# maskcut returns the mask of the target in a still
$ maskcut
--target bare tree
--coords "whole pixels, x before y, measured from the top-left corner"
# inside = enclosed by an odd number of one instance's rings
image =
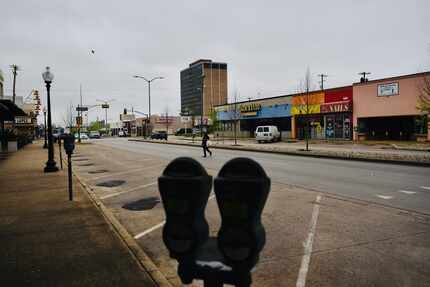
[[[237,102],[238,102],[238,92],[236,88],[234,95],[234,102],[232,106],[232,114],[230,114],[230,119],[233,120],[234,136],[234,145],[237,145],[237,123],[240,117],[240,113]]]
[[[306,71],[304,79],[300,81],[299,88],[299,93],[302,98],[303,96],[305,100],[304,109],[301,107],[303,103],[300,103],[300,106],[298,111],[300,115],[304,115],[305,125],[304,131],[306,147],[305,150],[309,152],[309,142],[310,124],[308,116],[310,113],[310,100],[309,102],[310,93],[312,85],[311,74],[309,67],[308,67]]]
[[[70,129],[70,132],[74,124],[73,115],[73,106],[71,102],[70,102],[68,106],[67,105],[66,110],[62,117],[65,127]]]
[[[430,113],[430,77],[428,77],[424,76],[420,87],[420,91],[418,103],[418,109],[423,112],[426,113]]]

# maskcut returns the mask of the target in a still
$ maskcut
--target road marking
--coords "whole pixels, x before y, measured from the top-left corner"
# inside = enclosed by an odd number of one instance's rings
[[[317,195],[315,203],[313,205],[313,209],[309,232],[304,247],[304,254],[302,258],[300,269],[296,284],[296,287],[304,287],[306,283],[306,279],[309,267],[313,244],[316,228],[319,213],[319,209],[321,200],[321,196]]]
[[[386,196],[382,195],[378,195],[376,196],[382,199],[389,200],[387,199],[391,199],[394,197],[392,196]]]
[[[430,190],[430,187],[426,186],[420,186],[420,188]]]
[[[410,195],[415,194],[417,193],[414,191],[403,190],[399,190],[398,192]]]
[[[160,228],[163,226],[164,226],[165,222],[166,221],[162,221],[162,222],[142,232],[134,236],[135,239],[138,239],[146,235],[147,234],[151,233],[151,232]]]
[[[157,184],[157,182],[152,182],[152,183],[139,186],[129,189],[124,191],[118,192],[111,194],[100,197],[100,199],[104,200],[105,199],[117,196],[123,194],[127,193],[140,189],[144,188]]]
[[[137,239],[138,239],[164,226],[164,225],[166,221],[164,219],[163,221],[156,225],[142,232],[135,235],[134,238]],[[214,199],[215,195],[211,195],[208,200]]]

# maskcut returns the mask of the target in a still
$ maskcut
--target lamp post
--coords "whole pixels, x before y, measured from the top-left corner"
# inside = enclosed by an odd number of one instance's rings
[[[45,82],[47,90],[47,95],[48,117],[48,160],[44,169],[44,172],[54,172],[58,171],[58,168],[54,159],[54,154],[53,141],[52,134],[51,115],[50,94],[50,90],[52,79],[53,81],[54,76],[50,71],[50,67],[46,67],[46,71],[42,74],[42,76]]]
[[[135,75],[132,77],[145,80],[148,84],[148,96],[149,100],[148,113],[149,117],[148,118],[148,123],[150,127],[151,113],[151,82],[158,79],[164,79],[164,77],[159,77],[161,76],[155,77],[149,80],[143,76]]]
[[[47,110],[46,109],[46,105],[43,109],[44,119],[44,143],[43,147],[44,149],[48,148],[47,141],[47,130],[46,123],[47,125],[46,118],[46,114]]]

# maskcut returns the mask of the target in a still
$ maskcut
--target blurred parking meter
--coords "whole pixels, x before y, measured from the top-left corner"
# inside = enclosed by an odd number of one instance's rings
[[[222,219],[221,227],[219,231],[217,240],[218,246],[228,265],[232,267],[234,272],[239,276],[241,284],[245,286],[250,285],[251,281],[250,271],[255,266],[258,261],[259,255],[265,244],[265,229],[261,222],[261,215],[269,193],[271,183],[264,170],[257,162],[248,158],[235,158],[226,163],[219,172],[218,176],[214,181],[215,194]]]
[[[72,134],[67,134],[62,136],[64,141],[63,145],[65,150],[68,157],[68,175],[69,195],[69,200],[72,201],[73,199],[72,180],[72,165],[71,156],[73,153],[75,146],[75,138]]]
[[[63,169],[62,153],[61,146],[61,141],[62,137],[60,135],[58,138],[59,151],[60,163],[61,170],[62,169]]]
[[[178,273],[184,284],[188,284],[192,282],[193,278],[193,267],[195,260],[197,248],[203,244],[208,239],[209,233],[209,228],[204,213],[212,186],[212,177],[208,175],[205,169],[198,162],[190,158],[182,157],[174,160],[166,167],[162,175],[158,180],[159,188],[166,216],[166,223],[163,229],[163,240],[170,253],[170,257],[174,258],[179,262]]]
[[[251,285],[251,270],[256,264],[260,253],[265,243],[265,231],[260,219],[270,188],[270,181],[263,169],[257,162],[246,158],[238,158],[231,160],[224,165],[215,181],[215,192],[222,219],[222,223],[217,238],[209,238],[208,224],[204,216],[204,211],[209,197],[212,179],[198,162],[190,158],[177,158],[168,165],[158,180],[160,192],[166,215],[166,223],[163,230],[163,240],[170,253],[170,256],[178,261],[178,274],[184,284],[190,284],[195,279],[203,279],[205,286],[222,286],[228,284],[243,287]]]

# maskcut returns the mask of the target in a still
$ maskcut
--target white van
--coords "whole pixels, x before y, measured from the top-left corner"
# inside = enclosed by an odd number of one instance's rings
[[[280,141],[281,138],[280,133],[277,128],[277,126],[258,126],[255,131],[255,135],[257,142],[261,143],[263,141],[272,141],[270,142]]]

